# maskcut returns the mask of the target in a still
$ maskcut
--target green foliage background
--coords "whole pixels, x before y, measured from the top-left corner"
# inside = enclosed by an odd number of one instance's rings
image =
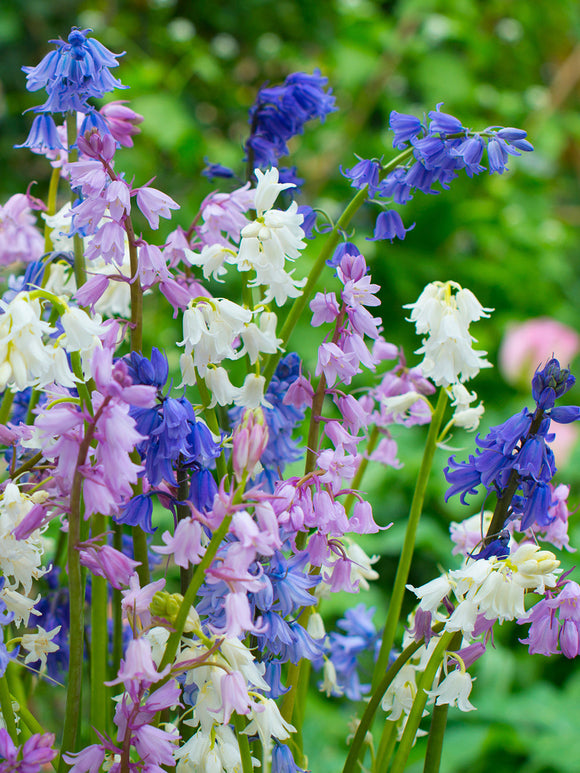
[[[376,214],[370,206],[357,218],[353,239],[371,262],[373,279],[381,284],[385,337],[404,345],[412,364],[417,343],[411,326],[403,324],[402,304],[414,301],[427,281],[452,279],[472,289],[483,303],[497,311],[474,332],[495,363],[499,344],[509,323],[547,314],[579,330],[580,258],[578,250],[580,145],[579,82],[580,74],[580,6],[572,0],[332,0],[258,0],[201,2],[184,0],[59,1],[23,0],[0,3],[0,203],[36,179],[35,195],[46,196],[48,169],[44,159],[11,147],[25,139],[32,117],[20,113],[39,101],[25,90],[21,65],[36,64],[49,48],[46,40],[66,35],[73,24],[89,28],[111,50],[127,52],[117,73],[131,89],[113,98],[126,98],[146,118],[134,150],[119,152],[117,166],[141,184],[156,175],[158,185],[183,205],[173,220],[188,227],[212,185],[200,175],[204,158],[242,169],[242,145],[247,132],[247,111],[264,81],[279,82],[291,71],[321,69],[335,92],[340,110],[293,142],[291,161],[306,180],[302,201],[337,215],[352,191],[338,170],[355,162],[354,154],[390,158],[394,152],[387,127],[390,110],[420,114],[440,103],[474,129],[497,124],[526,128],[536,152],[510,161],[510,174],[457,179],[441,196],[418,196],[401,212],[406,224],[417,223],[403,243],[366,242]],[[473,699],[480,710],[465,716],[451,710],[442,770],[451,773],[494,771],[541,773],[577,770],[580,753],[580,675],[575,665],[560,658],[529,657],[517,640],[519,633],[505,627],[480,665]],[[396,522],[392,529],[367,541],[365,549],[380,556],[381,584],[359,599],[377,607],[376,622],[382,622],[423,438],[421,430],[399,436],[403,471],[372,470],[365,482],[381,523]],[[412,582],[417,585],[431,578],[450,562],[449,521],[474,513],[443,502],[445,452],[440,452],[420,535]],[[345,733],[337,715],[347,720],[352,706],[313,695],[306,739],[312,771],[330,773],[343,767]],[[496,369],[482,372],[473,386],[486,401],[488,424],[503,420],[526,401],[526,393],[507,386]],[[165,347],[176,365],[179,324],[167,320],[166,306],[149,308],[148,344]],[[317,334],[305,322],[292,341],[313,369]],[[576,450],[559,479],[573,484],[571,506],[578,504],[580,454]],[[325,611],[339,616],[351,599],[333,599]],[[453,443],[470,449],[473,437],[458,434]],[[572,529],[579,544],[580,530],[575,519]],[[331,290],[330,272],[322,280]]]

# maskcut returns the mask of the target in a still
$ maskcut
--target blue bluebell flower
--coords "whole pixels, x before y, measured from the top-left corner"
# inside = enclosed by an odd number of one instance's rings
[[[27,140],[20,146],[42,151],[63,148],[51,115],[57,113],[80,112],[87,116],[81,131],[94,127],[108,133],[108,127],[102,118],[87,100],[91,98],[102,98],[104,94],[118,88],[125,88],[121,82],[111,74],[110,70],[120,65],[117,59],[123,54],[114,54],[94,38],[87,37],[90,29],[83,30],[73,27],[66,42],[61,39],[50,41],[58,47],[45,56],[37,66],[21,68],[27,75],[27,89],[32,92],[45,88],[48,98],[43,104],[31,109],[37,114]]]
[[[260,89],[255,102],[249,113],[251,132],[245,146],[246,161],[251,158],[255,167],[277,166],[279,158],[289,154],[287,143],[289,139],[303,132],[305,123],[317,118],[324,122],[327,115],[336,109],[331,89],[326,89],[327,81],[317,69],[312,75],[304,73],[295,73],[288,76],[282,85]]]
[[[405,238],[407,232],[411,230],[415,227],[414,222],[409,228],[405,228],[400,214],[395,210],[387,210],[379,213],[375,226],[373,237],[366,237],[366,239],[371,241],[384,240],[390,240],[392,244],[395,237],[401,240]]]
[[[275,740],[272,750],[271,757],[271,773],[306,773],[305,769],[300,768],[296,763],[293,757],[290,747]]]
[[[377,657],[380,646],[381,638],[372,621],[375,608],[366,608],[364,604],[360,604],[355,607],[347,610],[344,617],[337,622],[337,627],[345,633],[334,631],[329,634],[326,653],[335,667],[338,686],[350,700],[359,700],[370,690],[370,684],[360,682],[360,672],[364,667],[363,660],[370,655],[370,664]]]
[[[556,472],[554,455],[549,445],[555,436],[549,431],[552,420],[567,423],[580,419],[580,406],[555,406],[555,401],[566,393],[576,381],[569,370],[562,368],[556,359],[552,358],[543,368],[538,368],[532,380],[532,393],[537,406],[533,413],[526,408],[500,425],[492,427],[485,438],[476,437],[477,451],[464,462],[457,462],[452,455],[444,472],[450,487],[446,493],[446,499],[459,493],[461,502],[465,504],[467,495],[476,494],[481,485],[489,492],[495,492],[499,501],[510,486],[511,501],[506,503],[505,517],[509,520],[519,519],[519,528],[523,531],[535,524],[546,527],[552,518],[548,514],[553,500],[549,484]]]
[[[356,256],[361,254],[359,250],[354,243],[346,241],[339,244],[336,248],[331,258],[326,261],[326,264],[334,269],[339,266],[345,254]]]
[[[379,173],[382,165],[377,160],[363,159],[357,156],[360,160],[352,168],[344,170],[340,167],[341,174],[351,180],[351,188],[361,189],[368,185],[368,192],[370,197],[374,197],[379,185]]]
[[[218,163],[210,163],[206,157],[205,160],[206,166],[202,171],[202,175],[212,181],[216,179],[227,179],[234,178],[235,174],[233,170]]]

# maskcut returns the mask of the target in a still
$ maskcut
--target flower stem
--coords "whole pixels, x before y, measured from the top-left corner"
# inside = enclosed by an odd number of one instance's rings
[[[9,689],[6,675],[0,677],[0,707],[6,728],[12,740],[16,746],[18,743],[18,735],[15,717],[12,704],[12,698]]]
[[[53,168],[49,183],[47,206],[47,210],[46,214],[50,216],[54,215],[56,211],[56,206],[58,187],[61,172],[60,168]],[[44,247],[45,252],[48,253],[52,251],[53,247],[51,237],[52,229],[45,221],[44,234],[45,242]]]
[[[0,404],[0,424],[4,425],[7,423],[14,398],[14,393],[10,389],[6,389],[3,396],[2,401]]]
[[[90,718],[92,728],[107,731],[107,706],[108,690],[104,683],[108,679],[107,666],[108,643],[107,610],[108,603],[107,592],[107,582],[105,578],[92,575],[91,582],[91,643],[90,676],[91,683],[90,698]],[[104,515],[94,513],[91,524],[92,534],[96,536],[104,533],[106,528]],[[104,544],[105,537],[99,540],[99,544]]]
[[[84,257],[84,249],[82,239],[78,234],[74,234],[73,238],[74,252],[74,272],[77,290],[86,282],[86,269]],[[69,163],[76,162],[78,158],[78,150],[72,146],[76,145],[77,137],[77,116],[75,111],[67,114],[66,120],[67,130],[68,158]],[[71,190],[71,205],[73,205],[77,195]]]
[[[184,596],[178,613],[174,623],[174,630],[169,637],[167,642],[162,660],[159,666],[160,671],[174,660],[190,609],[205,578],[205,572],[212,562],[222,542],[228,531],[232,517],[232,515],[226,515],[218,528],[213,534],[200,563],[196,568],[191,582]],[[166,680],[160,680],[153,688],[161,686]]]
[[[445,731],[446,729],[449,704],[434,705],[428,738],[423,773],[438,773],[440,766]]]
[[[395,638],[414,549],[416,534],[422,510],[425,494],[434,456],[437,439],[448,399],[447,391],[442,387],[439,394],[438,401],[432,417],[427,439],[410,510],[403,547],[400,557],[392,593],[379,656],[376,662],[372,681],[374,691],[386,669]]]
[[[243,733],[244,725],[244,721],[238,714],[234,713],[232,717],[235,728],[237,740],[241,758],[243,773],[252,773],[253,769],[250,749],[248,737],[247,733]]]
[[[423,673],[418,681],[416,694],[396,755],[389,773],[403,773],[419,726],[428,697],[426,690],[430,689],[448,646],[455,635],[454,631],[443,633]]]
[[[131,279],[130,289],[131,307],[131,351],[142,352],[143,336],[143,292],[138,273],[139,267],[135,233],[130,215],[124,219],[124,226],[127,236],[129,248]]]
[[[380,435],[378,427],[375,424],[369,438],[365,452],[366,455],[362,458],[355,475],[349,487],[354,491],[358,491],[369,461],[369,455],[372,453],[376,446]],[[355,499],[355,495],[351,493],[347,495],[344,505],[347,516]]]
[[[351,773],[358,769],[357,762],[367,733],[371,728],[375,714],[389,686],[396,675],[417,650],[424,644],[423,640],[415,641],[408,645],[389,668],[368,702],[355,734],[343,769],[343,773]]]
[[[326,262],[331,256],[338,243],[341,233],[349,224],[352,218],[367,198],[369,188],[365,186],[355,194],[339,218],[335,226],[328,236],[322,249],[309,275],[305,286],[301,295],[296,298],[288,314],[280,332],[281,344],[281,350],[269,357],[264,368],[263,373],[268,383],[273,375],[282,354],[298,321],[302,315],[307,304],[313,295],[314,289]]]

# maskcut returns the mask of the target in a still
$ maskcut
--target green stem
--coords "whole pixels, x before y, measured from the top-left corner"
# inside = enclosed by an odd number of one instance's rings
[[[7,423],[10,413],[14,398],[14,393],[10,389],[6,389],[3,396],[2,401],[0,404],[0,424],[4,425]]]
[[[253,771],[251,753],[247,734],[243,732],[245,724],[243,719],[238,714],[234,713],[232,717],[235,728],[237,740],[241,758],[243,773],[252,773]]]
[[[90,670],[91,685],[90,694],[90,719],[92,728],[107,732],[107,709],[108,689],[104,683],[108,679],[107,667],[108,645],[108,611],[107,582],[105,578],[93,575],[91,579],[91,647]],[[92,518],[92,535],[97,536],[104,533],[106,527],[104,515],[94,514]],[[106,538],[102,537],[98,544],[104,544]]]
[[[46,215],[50,216],[54,215],[56,211],[57,194],[61,169],[59,168],[53,168],[51,175],[49,185],[47,207]],[[44,234],[45,243],[44,248],[46,253],[52,252],[53,246],[51,238],[52,229],[45,221]],[[45,272],[46,278],[48,278],[48,271]]]
[[[397,740],[397,722],[387,720],[384,725],[383,730],[379,744],[373,769],[373,773],[383,773],[387,768],[387,764],[391,757]]]
[[[378,427],[374,426],[368,441],[364,457],[362,458],[355,475],[349,487],[354,491],[359,491],[361,483],[369,461],[368,457],[376,447],[380,434]],[[351,493],[347,495],[344,505],[347,516],[352,505],[355,500],[355,495]]]
[[[10,693],[6,676],[0,677],[0,707],[6,728],[11,739],[15,745],[18,745],[18,734],[14,712],[12,704],[12,698]]]
[[[446,729],[449,704],[434,705],[428,738],[424,766],[424,773],[439,773],[445,731]]]
[[[198,591],[205,579],[205,573],[211,564],[220,546],[228,531],[232,517],[231,513],[225,516],[222,522],[211,538],[201,562],[196,568],[191,582],[184,596],[174,624],[174,630],[170,635],[167,642],[162,660],[159,666],[159,671],[163,670],[167,665],[173,663],[190,609],[194,602]],[[159,687],[167,680],[162,680],[152,688]]]
[[[357,192],[342,213],[333,229],[328,236],[322,249],[309,275],[305,286],[301,295],[296,298],[287,316],[280,333],[282,341],[280,352],[269,356],[263,371],[267,384],[270,380],[282,354],[298,321],[302,315],[313,294],[315,286],[327,261],[332,255],[339,241],[341,232],[348,227],[352,218],[367,198],[369,188],[366,186]]]
[[[418,681],[416,695],[396,754],[391,769],[390,773],[403,773],[419,726],[428,697],[426,690],[430,689],[448,646],[456,633],[452,631],[443,633],[423,673]]]
[[[126,216],[124,223],[124,227],[128,238],[130,262],[131,280],[130,288],[131,304],[131,351],[141,352],[143,340],[143,292],[138,274],[139,268],[136,240],[133,225],[130,217]]]
[[[372,683],[374,691],[386,669],[390,653],[394,643],[413,554],[417,530],[422,510],[426,490],[436,447],[437,438],[447,404],[448,396],[445,389],[441,388],[435,410],[432,417],[427,439],[410,510],[403,547],[400,557],[391,598],[380,651],[374,670]]]
[[[211,401],[211,395],[207,387],[204,379],[196,372],[196,382],[202,403],[204,416],[208,426],[212,433],[220,438],[221,433],[216,412],[214,409],[208,407]],[[223,451],[216,460],[216,470],[219,481],[224,480],[227,484],[227,465]]]
[[[151,583],[148,551],[147,536],[144,530],[138,526],[132,527],[132,536],[134,559],[140,563],[136,570],[138,574],[141,588]]]
[[[119,669],[123,651],[123,631],[122,608],[121,606],[122,598],[121,590],[113,589],[113,633],[112,662],[110,672],[110,679],[112,680],[116,678]],[[113,545],[116,550],[122,553],[122,546],[123,528],[121,524],[113,524]]]
[[[77,290],[86,282],[86,269],[84,257],[84,248],[82,239],[78,234],[74,234],[73,240],[74,248],[74,272]],[[77,140],[77,117],[76,112],[68,113],[66,118],[68,151],[68,158],[69,164],[78,160],[78,150],[73,147]],[[71,206],[76,199],[76,194],[71,191]]]
[[[417,650],[424,644],[423,640],[413,642],[403,651],[389,668],[368,702],[355,734],[343,769],[343,773],[352,773],[358,769],[357,764],[360,753],[364,745],[365,736],[370,729],[376,712],[389,686],[396,675]]]

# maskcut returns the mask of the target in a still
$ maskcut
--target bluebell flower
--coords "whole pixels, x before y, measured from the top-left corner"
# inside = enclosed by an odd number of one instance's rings
[[[394,237],[404,240],[406,233],[415,227],[414,222],[409,228],[405,228],[400,214],[395,210],[388,210],[379,213],[375,226],[373,237],[366,237],[366,239],[371,241],[384,240],[390,240],[392,244]]]
[[[218,163],[210,163],[206,157],[205,160],[206,166],[202,171],[202,175],[212,181],[219,178],[228,179],[236,177],[233,170]]]
[[[110,70],[118,66],[117,58],[123,54],[114,54],[94,38],[87,37],[90,29],[81,30],[75,27],[71,31],[66,42],[61,39],[50,41],[58,47],[45,56],[37,66],[21,68],[27,75],[27,89],[32,92],[45,88],[48,98],[42,105],[32,108],[37,114],[26,142],[16,147],[28,147],[42,152],[48,149],[62,149],[51,114],[57,113],[80,112],[87,115],[82,131],[93,127],[108,133],[107,124],[87,100],[91,98],[102,98],[104,94],[118,88],[125,88],[121,82],[111,74]]]
[[[438,103],[435,111],[430,111],[428,115],[430,119],[429,130],[429,134],[438,133],[445,135],[461,133],[467,131],[458,119],[451,115],[440,111],[440,109],[443,103]]]
[[[345,254],[356,256],[361,254],[358,248],[351,242],[346,241],[339,244],[336,248],[331,258],[326,261],[327,265],[333,268],[339,266]]]
[[[480,486],[496,494],[501,504],[495,515],[506,520],[520,519],[519,528],[524,531],[534,525],[547,526],[551,519],[548,514],[552,498],[550,483],[556,472],[554,454],[549,444],[555,437],[550,431],[551,420],[568,422],[580,419],[580,406],[555,407],[555,401],[569,390],[576,381],[569,370],[561,368],[557,360],[553,358],[542,368],[538,368],[532,380],[532,393],[537,406],[533,413],[526,408],[500,425],[492,427],[485,438],[476,437],[477,452],[464,462],[458,462],[452,456],[444,472],[450,487],[446,493],[446,499],[458,493],[462,503],[466,504],[466,496],[477,493]],[[503,497],[509,486],[511,501],[504,502]]]
[[[297,765],[293,757],[290,747],[274,740],[271,756],[271,773],[306,773],[306,771]]]
[[[133,497],[121,508],[119,513],[114,518],[115,522],[133,526],[138,526],[147,533],[152,534],[157,530],[152,525],[153,504],[150,495],[146,494],[138,494]]]
[[[43,153],[49,150],[65,150],[59,137],[54,120],[50,114],[40,114],[35,117],[27,138],[25,142],[19,145],[15,145],[15,148],[29,148]]]
[[[309,240],[314,237],[314,229],[316,225],[317,217],[318,213],[311,207],[307,205],[302,205],[298,207],[297,212],[303,216],[303,221],[301,225],[305,235],[305,238]]]
[[[330,89],[326,89],[327,81],[317,69],[312,75],[304,73],[295,73],[288,76],[282,85],[260,89],[255,102],[249,113],[251,132],[245,146],[246,161],[251,158],[254,166],[258,167],[277,166],[278,159],[288,154],[287,140],[303,132],[305,123],[317,118],[324,122],[326,116],[335,109],[335,99]]]
[[[416,137],[424,128],[419,118],[412,115],[400,113],[394,110],[390,112],[389,127],[394,133],[393,148],[403,149],[411,139]]]
[[[133,382],[145,385],[156,386],[158,390],[162,390],[167,382],[168,376],[168,364],[167,359],[163,353],[155,347],[153,347],[150,360],[136,352],[132,352],[124,360],[128,366],[130,376]]]
[[[379,185],[379,174],[381,166],[378,161],[367,159],[362,159],[357,156],[359,162],[350,169],[343,170],[342,165],[340,168],[341,174],[351,180],[351,188],[361,189],[368,185],[369,197],[374,197]]]
[[[366,608],[364,604],[360,604],[355,607],[347,610],[344,617],[337,622],[337,627],[345,633],[331,632],[328,638],[329,643],[326,649],[327,654],[335,667],[338,685],[349,700],[359,700],[370,690],[370,685],[360,681],[360,671],[362,667],[362,660],[370,655],[370,662],[377,657],[381,638],[372,621],[375,608]]]

